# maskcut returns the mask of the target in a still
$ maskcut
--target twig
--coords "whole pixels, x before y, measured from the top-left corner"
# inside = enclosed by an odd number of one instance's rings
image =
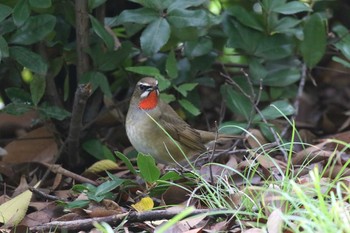
[[[307,69],[306,64],[303,64],[302,67],[301,77],[298,88],[297,95],[296,97],[293,105],[294,105],[295,112],[291,118],[292,121],[294,121],[298,114],[300,105],[300,100],[302,96],[304,89],[306,81],[307,73]],[[283,130],[281,134],[282,137],[286,134],[288,130],[291,126],[288,124]]]
[[[27,188],[35,194],[47,200],[58,201],[68,201],[63,199],[62,199],[56,196],[55,196],[48,194],[45,193],[36,188],[32,187],[29,187]]]
[[[72,115],[70,123],[68,136],[66,140],[62,146],[59,154],[64,154],[64,161],[66,161],[68,166],[72,167],[73,164],[79,164],[79,147],[80,135],[82,127],[82,121],[85,108],[88,97],[90,96],[92,91],[91,84],[80,84],[77,88],[75,95],[73,107]]]
[[[312,69],[316,69],[329,71],[338,73],[343,74],[350,75],[350,72],[340,70],[326,67],[318,66],[316,66]]]
[[[258,107],[258,105],[260,101],[262,89],[262,80],[260,80],[259,92],[257,98],[258,99],[254,102],[253,103],[254,109],[252,109],[252,112],[255,108],[255,110],[260,116],[263,122],[267,125],[268,125],[268,123],[264,116]],[[275,141],[279,147],[281,152],[286,160],[287,162],[287,154],[283,147],[282,145],[281,147],[281,142],[277,134],[273,128],[269,126],[269,128],[275,140]],[[254,100],[256,98],[255,93],[253,89],[253,84],[250,79],[248,74],[243,70],[242,71],[243,73],[247,79],[247,80],[250,85],[250,87],[254,96]],[[252,118],[250,119],[249,124],[250,126]]]
[[[260,86],[258,95],[256,95],[253,88],[253,84],[250,79],[248,74],[242,69],[241,70],[241,71],[247,79],[247,81],[251,89],[252,94],[250,95],[247,93],[235,82],[227,75],[224,74],[220,74],[226,79],[227,83],[234,86],[238,88],[242,94],[246,96],[250,101],[253,107],[252,109],[250,118],[248,122],[248,129],[250,126],[252,121],[252,117],[254,112],[254,110],[259,114],[263,122],[268,125],[268,123],[258,107],[258,105],[260,101],[262,89],[262,80],[260,80]],[[275,131],[272,127],[268,127],[273,135],[275,140],[279,146],[281,152],[284,156],[284,158],[287,158],[287,154],[286,152],[281,145],[281,144],[280,140]],[[234,146],[238,145],[236,144],[231,147],[231,150]],[[220,153],[221,154],[225,152]]]
[[[15,137],[0,139],[0,143],[5,143],[16,140],[17,141],[22,141],[37,140],[51,139],[55,139],[55,137],[51,136],[44,136],[42,137],[32,137],[22,138],[18,137],[20,138]]]
[[[215,128],[216,128],[215,132],[215,136],[214,143],[211,155],[210,156],[210,162],[213,162],[214,155],[215,153],[216,147],[218,136],[218,125],[216,120],[215,122]],[[209,166],[210,175],[210,179],[212,184],[214,184],[214,180],[213,176],[212,165]]]
[[[50,164],[41,162],[41,164],[42,164],[47,167],[50,171],[56,173],[61,174],[83,183],[88,183],[92,184],[96,186],[98,185],[98,183],[85,177],[81,176],[77,174],[67,170],[63,168],[59,165],[54,164]]]
[[[164,219],[170,219],[179,214],[183,210],[157,210],[137,213],[139,212],[134,212],[119,214],[103,217],[99,217],[79,220],[67,221],[55,221],[41,225],[32,227],[31,226],[30,231],[37,231],[41,232],[46,230],[55,229],[77,230],[88,229],[92,228],[94,222],[105,222],[113,226],[117,226],[119,224],[125,219],[129,223],[137,222],[152,221]],[[218,210],[198,209],[191,213],[188,217],[203,214],[208,214]]]

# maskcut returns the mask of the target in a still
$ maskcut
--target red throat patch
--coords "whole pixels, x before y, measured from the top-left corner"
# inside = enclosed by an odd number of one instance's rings
[[[150,110],[156,107],[158,102],[158,100],[157,91],[153,90],[154,91],[151,91],[147,97],[140,100],[139,104],[139,108],[145,110]]]

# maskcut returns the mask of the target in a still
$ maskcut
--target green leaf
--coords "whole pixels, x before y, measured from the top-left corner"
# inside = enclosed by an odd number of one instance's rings
[[[268,73],[268,72],[264,66],[256,59],[252,59],[249,63],[249,67],[250,75],[251,76],[253,81],[258,84],[259,83],[267,77]]]
[[[15,6],[13,10],[13,20],[16,26],[21,26],[27,20],[30,15],[30,10],[28,2],[28,0],[19,0]]]
[[[174,0],[130,0],[130,1],[138,3],[148,8],[150,8],[161,11],[167,8],[173,1]]]
[[[0,34],[0,63],[4,57],[5,58],[9,56],[9,50],[7,42]]]
[[[175,9],[169,13],[167,17],[168,20],[171,25],[178,28],[189,27],[202,27],[206,26],[209,22],[209,19],[207,13],[203,10],[193,10],[179,9]]]
[[[138,8],[140,9],[126,10],[122,11],[122,13],[118,16],[117,20],[117,24],[132,23],[143,24],[147,24],[158,19],[159,19],[160,16],[158,12],[152,9],[146,8]]]
[[[166,173],[160,178],[160,180],[171,181],[175,181],[183,178],[184,177],[180,175],[176,172],[174,171],[170,171]]]
[[[17,30],[16,33],[14,33],[10,39],[10,42],[15,44],[28,45],[35,43],[44,39],[48,34],[52,32],[56,23],[56,18],[52,15],[51,15],[44,14],[36,16],[32,16],[24,23],[22,27]]]
[[[1,32],[0,34],[3,35],[7,34],[12,33],[16,30],[17,30],[17,26],[15,25],[13,21],[13,17],[11,17],[4,20],[4,21],[0,23],[0,32]],[[8,39],[7,36],[6,38]]]
[[[274,11],[274,9],[284,5],[286,2],[286,0],[277,0],[279,1],[273,0],[263,0],[262,3],[263,10],[264,8],[266,12]]]
[[[36,8],[47,8],[51,7],[52,3],[51,0],[29,0],[29,3],[31,7]]]
[[[6,105],[4,109],[2,110],[6,113],[12,115],[22,115],[32,109],[32,106],[30,104],[24,103],[9,103],[11,104]]]
[[[39,75],[33,75],[33,79],[30,83],[30,88],[32,100],[34,105],[37,106],[37,105],[45,93],[46,81],[44,77]]]
[[[95,193],[96,196],[102,196],[115,189],[121,185],[124,181],[123,179],[118,179],[120,180],[113,180],[107,181],[98,186]]]
[[[179,104],[187,111],[193,115],[196,116],[200,114],[201,113],[199,109],[186,99],[182,99],[178,100]]]
[[[246,26],[259,31],[263,31],[264,29],[260,22],[255,18],[252,11],[248,12],[246,9],[239,5],[234,5],[228,8],[228,10],[229,14],[234,17],[242,24]]]
[[[1,22],[12,13],[12,8],[7,6],[8,5],[0,4],[0,22]]]
[[[26,103],[31,105],[32,104],[31,95],[27,92],[20,88],[15,87],[11,87],[6,89],[5,90],[6,94],[9,99],[10,99],[12,103]]]
[[[172,36],[181,41],[188,41],[195,40],[202,35],[207,33],[205,28],[193,27],[183,27],[181,28],[173,27],[171,28]]]
[[[86,83],[90,82],[91,83],[93,88],[93,92],[98,88],[100,88],[103,93],[108,97],[111,98],[112,96],[112,95],[109,84],[107,78],[103,73],[95,71],[89,71],[91,72],[84,73],[80,80],[80,83]]]
[[[228,121],[221,124],[220,124],[219,128],[219,132],[220,134],[237,135],[242,133],[245,131],[242,129],[245,129],[249,126],[247,125],[249,124],[235,121]]]
[[[129,170],[129,171],[135,175],[137,175],[137,172],[134,167],[130,161],[125,155],[118,151],[115,151],[115,155],[120,159],[122,160]]]
[[[283,100],[279,100],[272,103],[267,107],[261,111],[261,113],[266,120],[272,120],[278,118],[282,116],[288,116],[294,114],[295,110],[293,106],[288,102]],[[254,122],[260,121],[262,118],[258,113],[253,119]]]
[[[300,69],[297,67],[291,67],[287,68],[277,69],[269,72],[263,80],[263,84],[265,85],[278,87],[282,87],[287,86],[294,83],[298,81],[301,77]]]
[[[112,35],[109,34],[101,23],[91,15],[89,15],[92,26],[94,31],[104,42],[109,50],[113,50],[115,46],[114,40],[112,36]]]
[[[160,73],[158,69],[156,67],[146,66],[136,66],[134,67],[126,67],[125,69],[128,71],[142,75],[147,76],[155,77],[159,82],[158,86],[160,91],[164,90],[170,86],[171,84],[171,82],[163,77]]]
[[[340,39],[335,43],[335,47],[340,50],[345,57],[350,60],[350,34],[348,29],[342,25],[341,24],[337,24],[331,29],[338,35],[336,36]]]
[[[178,76],[177,63],[174,51],[172,49],[168,55],[166,62],[166,71],[169,77],[172,78],[176,78]]]
[[[164,102],[169,103],[170,103],[176,100],[175,96],[172,94],[161,93],[160,96],[160,97]]]
[[[43,103],[38,109],[40,113],[44,116],[48,118],[51,118],[59,120],[63,120],[71,115],[70,112],[69,112],[64,109],[57,106],[53,106],[48,104],[49,103]]]
[[[90,200],[75,200],[67,203],[63,203],[61,204],[59,200],[58,202],[59,206],[60,204],[64,206],[66,208],[70,209],[79,208],[83,208],[87,206],[90,202]]]
[[[263,35],[262,34],[261,40],[256,42],[256,48],[252,55],[256,56],[261,57],[267,60],[278,60],[293,55],[294,49],[294,43],[291,39],[291,38],[283,34],[276,34],[271,36]]]
[[[96,192],[97,187],[91,184],[77,184],[72,187],[72,191],[76,193],[83,193],[84,191],[91,192]]]
[[[110,98],[112,98],[112,94],[110,88],[109,83],[106,76],[103,73],[97,72],[96,73],[93,77],[94,77],[92,83],[96,83],[104,94],[105,95]]]
[[[115,51],[102,51],[99,46],[95,46],[97,47],[95,51],[92,48],[90,53],[89,53],[92,58],[94,62],[94,66],[98,68],[98,70],[103,71],[111,71],[116,69],[129,57],[132,52],[132,44],[129,42],[123,42],[119,48]]]
[[[194,89],[198,84],[199,83],[187,83],[183,84],[177,87],[175,86],[173,87],[185,97],[187,97],[188,92]]]
[[[148,182],[154,182],[159,179],[160,175],[160,171],[158,167],[156,166],[155,161],[153,157],[149,155],[145,155],[141,153],[139,153],[137,157],[137,165],[140,171],[140,174],[143,179]]]
[[[314,67],[321,59],[326,51],[327,39],[326,31],[323,19],[319,13],[315,13],[310,16],[305,23],[304,30],[304,39],[301,43],[300,48],[301,53],[305,62],[309,68]]]
[[[138,74],[148,76],[157,77],[161,75],[159,70],[155,67],[147,66],[134,66],[132,67],[126,67],[125,69],[128,71]]]
[[[274,134],[273,134],[271,130],[274,130],[276,132],[279,130],[275,128],[273,124],[269,124],[269,123],[267,124],[263,122],[262,122],[258,124],[259,126],[260,131],[261,131],[265,138],[269,140],[270,142],[274,142],[275,140]]]
[[[279,13],[287,15],[294,14],[302,12],[309,12],[313,10],[306,4],[300,1],[292,1],[285,4],[273,8],[273,11]]]
[[[268,91],[269,100],[275,100],[288,99],[294,99],[297,93],[297,89],[298,89],[296,84],[293,85],[289,85],[284,87],[270,87]]]
[[[257,47],[259,42],[262,40],[263,34],[255,30],[245,27],[239,23],[237,22],[232,20],[231,17],[226,16],[224,19],[223,23],[223,27],[225,32],[228,37],[228,41],[227,44],[229,47],[242,49],[243,50],[247,53],[252,55],[255,51]]]
[[[195,57],[203,56],[204,55],[209,53],[213,48],[213,44],[211,39],[210,38],[202,37],[197,41],[189,41],[185,43],[185,48],[184,46],[185,54],[188,58],[192,59]]]
[[[48,67],[47,63],[45,62],[41,56],[23,47],[13,46],[11,47],[10,48],[10,56],[23,66],[38,74],[43,75],[45,75],[47,71]]]
[[[233,113],[244,116],[246,120],[249,120],[251,116],[253,107],[251,101],[244,95],[234,90],[229,86],[224,84],[221,88],[221,93],[226,103],[226,105]]]
[[[106,2],[108,0],[88,0],[88,7],[90,11],[90,12],[94,9],[100,6]]]
[[[96,159],[101,160],[108,159],[112,161],[116,161],[114,156],[113,154],[108,147],[101,143],[101,141],[97,139],[92,139],[85,141],[82,145],[83,149],[91,155],[95,157]]]
[[[350,62],[347,61],[339,57],[335,56],[334,57],[333,55],[332,60],[341,64],[345,67],[350,68]]]
[[[197,7],[205,3],[207,1],[205,0],[174,0],[169,6],[167,10],[168,14],[169,13],[176,9],[185,9],[191,7]]]
[[[170,87],[171,86],[171,82],[167,79],[166,79],[162,76],[158,76],[156,77],[159,83],[158,84],[159,90],[162,91]]]
[[[141,45],[141,47],[143,51],[146,55],[151,55],[159,51],[166,43],[169,39],[170,35],[170,27],[166,19],[164,18],[159,18],[147,26],[143,32],[140,39]]]
[[[277,33],[287,33],[292,31],[295,26],[301,23],[301,20],[296,19],[292,17],[284,17],[280,19],[276,25],[272,30],[272,34]],[[297,30],[296,28],[295,30]]]
[[[96,202],[100,202],[105,199],[114,199],[115,197],[113,193],[111,192],[104,193],[103,195],[95,195],[95,193],[89,192],[87,193],[86,193],[89,200],[91,200]]]

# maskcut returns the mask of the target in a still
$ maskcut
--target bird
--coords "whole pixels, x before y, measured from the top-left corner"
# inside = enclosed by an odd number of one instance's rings
[[[187,161],[185,157],[190,158],[196,155],[199,155],[207,151],[207,144],[214,141],[217,137],[215,132],[211,132],[192,128],[189,124],[184,121],[169,104],[163,101],[159,96],[158,81],[152,77],[144,77],[138,81],[136,85],[130,101],[125,123],[127,135],[132,146],[139,152],[153,156],[157,162],[167,165]],[[234,138],[230,136],[227,138]]]

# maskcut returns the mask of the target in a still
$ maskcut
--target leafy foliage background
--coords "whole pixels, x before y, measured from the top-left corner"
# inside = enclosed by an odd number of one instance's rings
[[[96,128],[106,108],[114,108],[117,118],[103,123],[104,127],[122,122],[127,104],[133,85],[140,76],[155,76],[159,81],[163,99],[180,107],[178,112],[190,120],[202,112],[214,109],[215,115],[208,121],[213,122],[219,115],[221,109],[226,106],[229,112],[220,117],[225,120],[221,125],[238,124],[244,128],[259,127],[267,139],[274,140],[269,121],[283,116],[293,116],[298,109],[293,104],[300,88],[300,82],[304,83],[306,78],[322,60],[331,59],[349,68],[350,50],[350,38],[348,30],[348,22],[336,14],[341,11],[339,5],[348,6],[342,1],[308,1],[264,0],[260,1],[154,0],[145,1],[141,0],[123,1],[89,0],[85,5],[87,14],[78,14],[84,7],[84,1],[28,0],[9,1],[3,0],[0,6],[0,95],[6,106],[2,111],[13,114],[20,114],[33,109],[39,112],[43,120],[39,125],[51,120],[61,139],[66,140],[74,114],[74,104],[78,84],[90,83],[93,92],[83,109],[82,124],[84,128],[78,139],[75,149],[81,144],[84,149],[96,157],[113,158],[108,148],[97,139]],[[238,129],[224,128],[225,133],[240,133]],[[115,147],[124,148],[126,143],[120,138]],[[219,90],[225,104],[220,107]],[[80,25],[88,25],[81,31]],[[271,103],[279,109],[271,107]]]

